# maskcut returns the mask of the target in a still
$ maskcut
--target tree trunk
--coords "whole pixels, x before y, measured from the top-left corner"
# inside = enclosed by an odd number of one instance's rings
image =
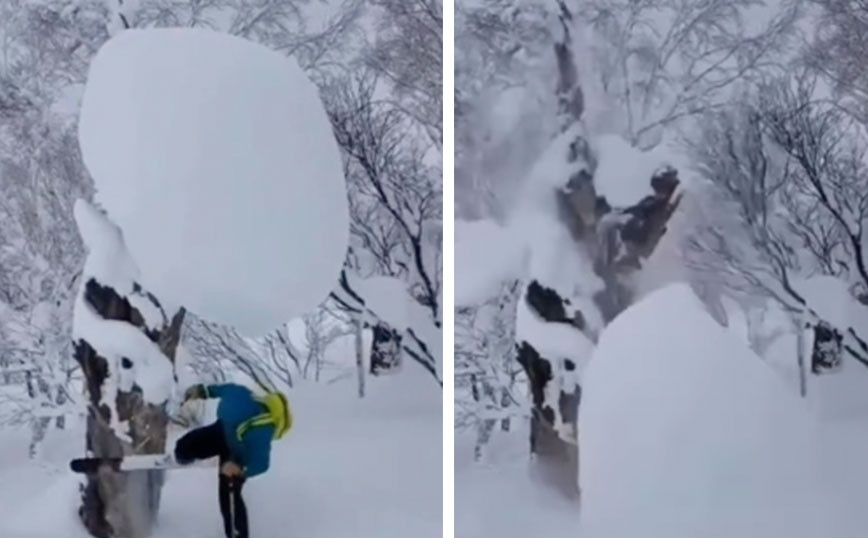
[[[525,304],[542,322],[576,330],[594,343],[602,326],[589,326],[588,320],[602,318],[603,325],[607,324],[634,301],[633,283],[635,274],[656,248],[679,201],[677,171],[668,167],[657,171],[649,178],[631,178],[649,182],[650,194],[629,207],[615,208],[595,191],[594,178],[598,163],[589,143],[581,134],[576,134],[563,157],[566,165],[561,188],[552,193],[556,200],[559,220],[571,234],[575,249],[590,261],[594,271],[604,285],[591,296],[562,296],[558,290],[569,289],[563,282],[551,287],[550,278],[560,280],[563,272],[553,266],[550,273],[534,274],[524,291]],[[527,374],[533,399],[530,444],[537,464],[536,469],[544,479],[571,499],[579,496],[578,408],[581,396],[576,359],[577,350],[562,350],[559,356],[542,356],[538,349],[551,348],[548,342],[535,342],[533,329],[528,340],[518,338],[516,342],[517,358]],[[559,76],[557,91],[560,103],[559,117],[563,120],[562,133],[578,120],[583,111],[582,96],[571,50],[570,27],[572,17],[563,2],[559,2],[565,38],[555,47]],[[596,308],[598,316],[590,316],[582,308]],[[572,289],[586,288],[587,283],[576,281]],[[617,218],[604,219],[612,214]]]
[[[142,388],[134,383],[127,391],[121,386],[120,379],[124,372],[134,369],[136,365],[127,357],[105,357],[86,340],[81,338],[74,344],[74,356],[85,376],[89,408],[87,419],[86,446],[89,456],[121,456],[131,454],[159,454],[165,452],[168,420],[165,403],[157,405],[144,400]],[[144,471],[121,473],[105,468],[87,476],[86,484],[81,488],[82,500],[79,515],[90,534],[98,538],[120,537],[137,538],[149,536],[155,523],[164,478],[161,471]],[[180,310],[157,329],[149,329],[141,312],[111,287],[101,285],[94,277],[85,282],[83,301],[101,319],[124,322],[141,331],[158,346],[164,357],[174,365],[175,352],[179,341],[185,310]],[[133,293],[159,306],[154,297],[135,286]],[[119,423],[126,428],[124,439],[118,436]],[[118,388],[112,399],[109,387]]]
[[[159,454],[165,452],[168,418],[166,407],[176,378],[174,360],[186,311],[182,308],[169,318],[157,299],[135,282],[139,273],[125,246],[122,231],[98,208],[83,200],[77,200],[74,210],[77,227],[88,252],[74,308],[73,327],[73,355],[83,374],[87,407],[86,434],[86,455],[90,457],[120,457],[133,454]],[[80,489],[82,502],[78,512],[82,522],[92,536],[99,538],[144,538],[151,534],[159,506],[163,475],[157,471],[118,473],[104,466],[97,472],[88,474]]]
[[[365,394],[365,370],[363,360],[363,356],[362,321],[360,317],[356,317],[353,321],[354,322],[355,342],[355,347],[356,363],[358,375],[358,389],[359,397],[363,398]]]
[[[402,348],[402,336],[398,331],[382,322],[381,322],[373,326],[373,339],[370,360],[370,373],[375,376],[397,372],[401,366]]]
[[[807,377],[805,355],[805,342],[804,327],[802,321],[798,319],[794,323],[796,332],[797,360],[799,375],[800,396],[804,399],[807,395]]]
[[[569,360],[562,360],[542,357],[530,343],[523,341],[518,349],[518,360],[527,373],[533,400],[530,429],[530,449],[535,458],[535,471],[540,479],[549,484],[569,499],[578,499],[580,494],[578,479],[579,468],[578,447],[578,410],[581,394],[581,389],[575,376],[571,376],[570,372],[575,373],[575,365]],[[559,383],[559,391],[548,391],[548,383]],[[571,379],[573,387],[569,387],[563,382]],[[557,402],[550,399],[553,394],[557,394]]]
[[[580,491],[577,479],[579,471],[579,451],[578,440],[572,441],[565,440],[553,427],[534,410],[531,419],[531,439],[535,461],[534,471],[541,480],[561,493],[566,498],[576,500],[580,497]]]

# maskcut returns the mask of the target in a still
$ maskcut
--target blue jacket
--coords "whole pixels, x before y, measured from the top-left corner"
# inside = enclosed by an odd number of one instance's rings
[[[206,385],[206,398],[220,398],[217,410],[217,416],[223,427],[225,437],[233,460],[245,469],[245,477],[252,477],[261,474],[269,468],[271,443],[274,433],[273,425],[252,426],[239,440],[237,429],[244,421],[268,411],[263,404],[254,399],[252,392],[247,388],[237,384],[227,383],[228,384]]]

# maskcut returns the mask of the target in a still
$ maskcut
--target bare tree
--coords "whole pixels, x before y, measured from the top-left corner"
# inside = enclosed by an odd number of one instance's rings
[[[442,148],[442,102],[443,8],[440,0],[371,0],[371,4],[384,12],[377,18],[376,37],[366,56],[367,63],[394,88],[392,105],[420,126],[437,148]]]
[[[836,103],[840,105],[849,113],[858,118],[861,123],[868,123],[868,78],[862,65],[862,60],[868,51],[868,4],[864,0],[811,0],[810,3],[819,8],[819,18],[813,26],[813,35],[810,36],[804,60],[810,68],[832,82],[837,94]]]
[[[408,355],[431,374],[442,387],[442,381],[438,373],[440,354],[436,351],[439,347],[440,342],[426,338],[424,328],[413,325],[408,319],[407,326],[399,328],[395,327],[402,336],[400,351]],[[367,303],[366,298],[353,288],[345,270],[341,275],[339,286],[329,296],[340,309],[353,319],[358,319],[363,326],[371,327],[381,324],[387,325]],[[439,339],[440,333],[438,329],[431,337]],[[403,300],[413,300],[409,296]]]
[[[754,104],[722,112],[704,122],[703,135],[693,147],[701,175],[711,183],[716,207],[708,213],[715,219],[700,228],[689,238],[688,262],[705,273],[720,275],[731,289],[742,294],[760,294],[773,300],[792,316],[797,333],[808,327],[815,333],[810,368],[815,374],[837,369],[846,355],[868,367],[868,346],[852,327],[833,327],[799,291],[794,280],[815,274],[834,276],[850,284],[855,300],[864,296],[866,280],[863,235],[868,208],[865,191],[868,178],[863,161],[865,137],[847,112],[827,101],[814,99],[815,77],[809,72],[803,72],[763,88]]]
[[[377,101],[374,97],[378,79],[363,75],[347,79],[339,79],[329,86],[325,96],[327,107],[338,142],[345,155],[345,168],[351,193],[353,220],[351,231],[362,247],[375,260],[376,273],[408,280],[419,302],[430,309],[436,324],[440,320],[441,266],[442,249],[439,232],[442,216],[440,170],[426,163],[424,145],[414,144],[403,114],[387,103]]]
[[[528,418],[529,412],[525,390],[527,381],[519,364],[516,360],[515,332],[516,326],[516,309],[521,287],[518,281],[503,283],[499,294],[480,306],[461,308],[456,310],[455,349],[455,363],[456,407],[455,426],[457,430],[474,429],[476,434],[474,457],[480,461],[484,456],[484,449],[499,421],[502,432],[510,431],[515,420]]]
[[[594,30],[591,40],[594,62],[594,74],[604,92],[615,99],[614,107],[623,112],[622,122],[624,133],[633,145],[644,148],[656,145],[666,127],[681,119],[721,106],[730,101],[729,90],[733,85],[744,83],[765,70],[778,66],[779,59],[776,55],[786,44],[798,12],[795,6],[784,9],[759,30],[750,33],[744,20],[750,10],[758,5],[754,0],[711,0],[699,2],[688,0],[654,0],[639,2],[624,0],[584,0],[577,12]]]
[[[254,342],[243,337],[233,328],[212,323],[190,314],[183,330],[183,344],[195,358],[194,369],[204,373],[216,371],[221,378],[228,372],[236,371],[242,374],[264,390],[274,390],[284,386],[291,387],[293,383],[292,371],[289,364],[274,345],[275,334],[282,334],[280,328],[264,340],[273,353],[260,353]]]

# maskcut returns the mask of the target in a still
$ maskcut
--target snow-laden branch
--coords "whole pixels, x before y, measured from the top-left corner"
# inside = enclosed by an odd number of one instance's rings
[[[384,322],[404,335],[402,349],[433,376],[442,387],[442,380],[439,373],[442,343],[442,336],[440,326],[406,290],[406,284],[400,280],[392,278],[352,279],[345,270],[341,275],[338,288],[331,293],[330,297],[353,316],[359,316],[366,325],[375,325],[379,322]]]

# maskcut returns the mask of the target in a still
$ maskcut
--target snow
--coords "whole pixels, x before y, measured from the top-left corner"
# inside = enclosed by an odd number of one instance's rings
[[[249,336],[258,336],[318,306],[335,286],[346,252],[349,235],[347,197],[339,151],[316,88],[293,60],[248,41],[210,31],[186,29],[152,29],[123,31],[104,45],[92,62],[82,102],[79,135],[83,158],[97,186],[96,197],[123,231],[127,247],[142,271],[142,284],[164,302],[183,305],[208,320],[234,326]]]
[[[524,293],[519,301],[517,306],[516,329],[516,340],[530,342],[542,356],[550,359],[565,358],[573,360],[577,366],[577,372],[582,372],[594,349],[593,343],[580,331],[574,327],[563,323],[546,322],[528,306]],[[554,383],[550,383],[546,386],[555,390],[560,390]]]
[[[554,194],[552,190],[563,189],[572,173],[585,167],[587,163],[582,162],[568,163],[567,158],[570,146],[577,138],[586,135],[581,124],[575,124],[553,139],[536,160],[522,187],[517,206],[519,210],[533,208],[547,212],[552,212],[556,210]]]
[[[110,401],[118,388],[129,391],[135,383],[143,390],[143,398],[150,403],[161,404],[169,398],[173,387],[173,365],[155,343],[140,330],[126,322],[102,319],[84,299],[85,285],[92,277],[101,285],[111,286],[119,295],[132,297],[133,283],[139,273],[135,264],[128,256],[122,232],[103,214],[94,206],[82,200],[77,200],[74,209],[75,219],[88,253],[83,272],[84,276],[75,301],[73,316],[73,340],[84,339],[102,356],[108,361],[109,370],[118,373],[119,386],[104,386],[103,397]],[[144,308],[143,314],[150,327],[155,325],[155,312]],[[121,358],[127,358],[132,364],[130,368],[121,368]],[[123,425],[112,423],[119,435],[125,436]]]
[[[367,307],[379,318],[391,326],[400,330],[410,330],[425,343],[429,351],[440,367],[442,354],[442,332],[436,327],[432,318],[432,312],[414,300],[407,290],[407,283],[398,278],[378,276],[365,279],[358,279],[348,274],[350,285],[363,299]]]
[[[479,304],[496,295],[503,283],[520,277],[524,246],[518,237],[507,228],[491,220],[479,220],[475,221],[455,220],[455,274],[460,275],[455,281],[455,306],[467,306]]]
[[[810,307],[823,319],[840,329],[852,327],[859,333],[868,335],[868,310],[854,299],[849,290],[846,282],[836,277],[825,275],[818,275],[805,279],[794,279],[792,286],[807,302]]]
[[[359,401],[353,382],[328,385],[301,385],[288,394],[297,421],[286,437],[275,444],[271,470],[245,484],[245,497],[250,516],[252,536],[267,538],[294,536],[333,538],[405,538],[440,538],[442,534],[442,425],[440,390],[422,370],[407,369],[397,376],[368,379],[368,397]],[[26,460],[26,436],[13,431],[0,431],[0,448],[5,456],[0,463],[0,503],[5,517],[0,518],[0,536],[7,538],[88,538],[75,513],[79,505],[78,476],[66,471],[68,460],[83,454],[83,423],[76,423],[68,431],[50,431],[41,464]],[[168,472],[157,529],[152,538],[223,537],[217,501],[217,477],[214,469],[193,468]]]
[[[603,334],[586,373],[580,417],[580,482],[582,489],[583,537],[717,537],[750,536],[760,538],[826,536],[818,503],[839,502],[842,491],[824,490],[815,481],[808,416],[802,403],[744,343],[713,322],[687,285],[675,284],[654,293],[616,318]],[[835,535],[854,537],[859,534],[843,533]]]
[[[520,424],[513,420],[513,431],[506,435],[496,432],[486,448],[486,459],[482,462],[473,462],[474,435],[456,432],[455,479],[455,538],[475,538],[537,536],[549,538],[581,538],[578,506],[564,499],[543,484],[537,483],[529,469],[527,450],[528,429],[527,420]]]
[[[645,152],[633,147],[622,137],[615,135],[602,135],[593,142],[599,164],[594,177],[594,183],[598,195],[604,196],[611,206],[618,208],[625,208],[633,205],[652,193],[650,181],[655,172],[663,166],[671,163],[665,152],[657,149]]]
[[[112,287],[119,294],[126,295],[132,292],[134,282],[139,276],[139,269],[133,260],[129,257],[123,234],[120,229],[109,220],[106,215],[93,205],[83,200],[77,200],[74,207],[74,216],[79,233],[88,250],[83,273],[94,278],[104,285]]]

